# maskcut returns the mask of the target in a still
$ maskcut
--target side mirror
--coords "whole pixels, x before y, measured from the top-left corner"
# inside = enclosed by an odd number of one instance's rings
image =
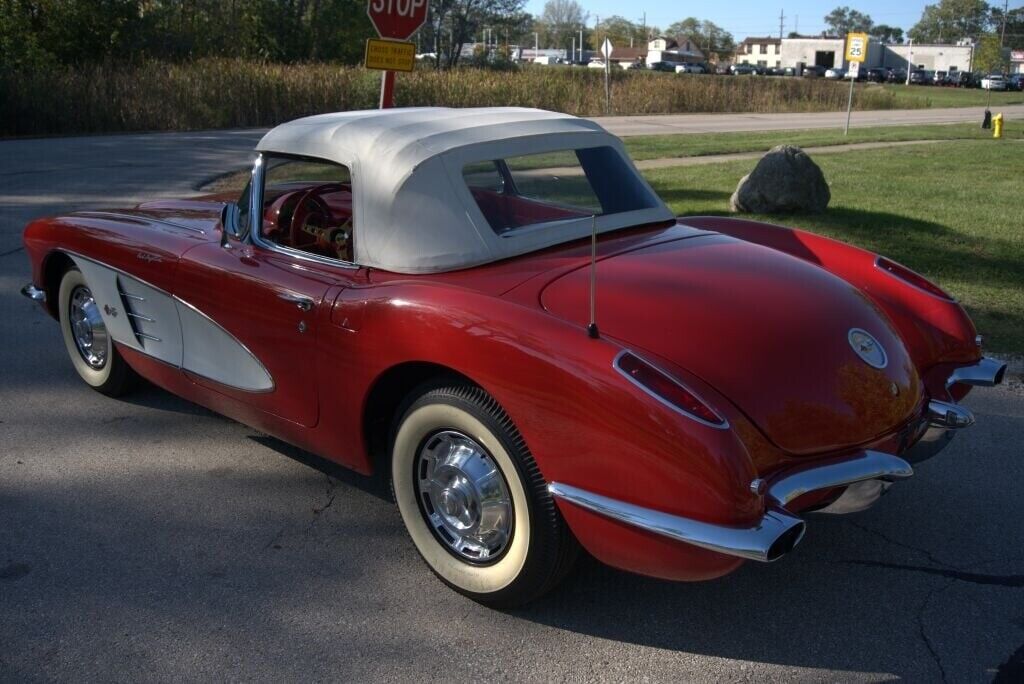
[[[220,245],[224,248],[230,248],[229,241],[229,237],[233,237],[237,239],[241,239],[239,221],[240,211],[236,203],[231,202],[224,205],[221,216],[221,234]]]

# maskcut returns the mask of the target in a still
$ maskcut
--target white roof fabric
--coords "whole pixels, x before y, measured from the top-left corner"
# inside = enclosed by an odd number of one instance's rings
[[[353,181],[353,232],[356,263],[399,273],[426,273],[462,269],[519,255],[590,235],[591,219],[570,220],[497,234],[486,221],[462,178],[462,168],[469,163],[551,151],[606,146],[616,149],[636,173],[620,141],[593,122],[559,113],[523,108],[411,108],[334,113],[300,119],[275,127],[257,144],[257,151],[326,159],[349,167]],[[597,216],[598,233],[675,217],[659,199],[655,208]]]

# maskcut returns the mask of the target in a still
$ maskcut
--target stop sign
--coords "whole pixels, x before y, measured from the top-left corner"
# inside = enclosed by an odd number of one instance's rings
[[[380,37],[406,41],[425,21],[427,16],[427,0],[369,0],[367,12]]]

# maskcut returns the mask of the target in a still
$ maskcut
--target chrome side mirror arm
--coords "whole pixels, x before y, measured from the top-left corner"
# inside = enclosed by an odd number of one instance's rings
[[[239,218],[240,212],[236,203],[226,203],[222,209],[221,218],[221,227],[220,246],[226,249],[230,248],[229,238],[233,237],[240,240]]]

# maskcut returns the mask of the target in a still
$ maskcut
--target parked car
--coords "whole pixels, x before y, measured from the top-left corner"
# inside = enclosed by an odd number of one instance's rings
[[[808,78],[817,78],[824,77],[827,69],[823,66],[813,65],[804,66],[803,77]]]
[[[845,78],[847,72],[844,68],[833,67],[825,71],[824,77],[829,79],[838,80]]]
[[[1002,74],[991,74],[981,79],[981,88],[983,89],[997,91],[1003,91],[1007,89],[1007,81]]]
[[[907,71],[904,69],[898,68],[900,69],[892,69],[887,72],[886,81],[890,83],[906,83],[907,79]]]
[[[565,576],[580,546],[598,559],[625,570],[676,580],[711,580],[734,570],[745,560],[772,561],[789,552],[805,534],[804,510],[846,513],[868,508],[892,483],[913,475],[912,463],[933,456],[974,419],[960,401],[973,386],[998,384],[1006,365],[982,356],[973,324],[959,304],[936,284],[884,257],[814,233],[742,219],[715,217],[678,219],[635,169],[621,142],[592,121],[542,110],[415,108],[325,114],[279,125],[262,138],[244,190],[36,220],[23,233],[33,279],[21,291],[55,319],[73,367],[85,384],[110,397],[128,393],[139,378],[346,467],[388,478],[414,547],[442,582],[477,601],[507,607],[537,598]],[[147,459],[146,435],[139,435],[137,458]]]
[[[1018,73],[1010,76],[1007,80],[1007,90],[1021,91],[1024,90],[1024,73]]]
[[[704,65],[696,63],[688,63],[684,64],[676,65],[675,69],[676,73],[703,74],[708,72]]]
[[[947,71],[942,70],[932,71],[932,85],[942,86],[947,76]]]
[[[864,70],[863,68],[860,73],[863,80],[871,82],[881,83],[886,82],[889,71],[882,67],[874,67]]]
[[[587,68],[600,69],[604,70],[606,67],[604,61],[599,59],[591,59],[587,64]]]
[[[648,69],[654,71],[674,73],[676,72],[676,67],[675,63],[660,61],[656,62],[653,62],[648,65]]]
[[[730,73],[733,75],[752,75],[756,74],[756,70],[754,66],[749,64],[735,64],[730,67]]]
[[[930,85],[932,82],[932,72],[924,70],[915,70],[910,73],[910,84],[915,85]]]
[[[785,75],[785,70],[781,67],[770,67],[766,69],[766,75],[773,76],[781,76]]]
[[[797,71],[795,67],[784,67],[783,70],[783,75],[792,77],[797,75]]]

